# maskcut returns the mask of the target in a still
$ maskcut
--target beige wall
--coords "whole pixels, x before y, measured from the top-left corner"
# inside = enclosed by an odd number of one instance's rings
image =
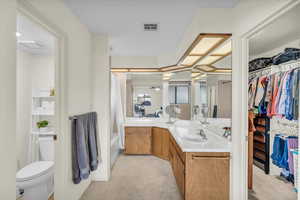
[[[16,167],[16,124],[15,126],[16,118],[16,44],[16,39],[15,35],[16,29],[16,0],[0,0],[0,43],[2,47],[0,51],[0,122],[1,129],[0,134],[0,157],[1,161],[0,170],[0,175],[1,179],[0,184],[0,199],[7,200],[11,200],[15,199],[15,195],[16,189],[15,185]]]

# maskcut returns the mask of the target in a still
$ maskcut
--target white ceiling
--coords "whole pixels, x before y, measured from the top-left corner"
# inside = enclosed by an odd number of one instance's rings
[[[83,23],[87,25],[91,32],[108,34],[110,37],[111,55],[132,56],[157,56],[163,54],[173,53],[176,49],[187,27],[191,22],[194,15],[200,7],[231,7],[235,5],[238,0],[64,0],[65,2]],[[143,23],[159,23],[159,32],[143,32]]]
[[[17,20],[17,32],[21,33],[21,36],[17,38],[18,42],[18,46],[19,49],[26,51],[33,54],[46,55],[52,55],[54,51],[55,43],[55,37],[41,27],[36,24],[30,20],[26,17],[21,15],[18,15]],[[20,42],[24,41],[34,41],[41,45],[41,48],[29,48],[22,45],[19,42]]]
[[[300,17],[300,5],[293,9],[276,20],[271,24],[255,35],[250,41],[250,56],[258,55],[272,50],[276,48],[280,47],[290,42],[295,40],[300,39],[300,25],[299,21]]]

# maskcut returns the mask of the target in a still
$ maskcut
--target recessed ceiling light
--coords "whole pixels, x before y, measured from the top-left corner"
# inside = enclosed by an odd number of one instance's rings
[[[16,37],[21,37],[23,35],[19,32],[16,32]]]

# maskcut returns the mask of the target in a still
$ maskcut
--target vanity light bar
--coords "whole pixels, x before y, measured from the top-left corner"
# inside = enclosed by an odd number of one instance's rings
[[[111,68],[111,72],[129,72],[129,69],[125,68]]]
[[[170,65],[172,66],[168,66],[160,68],[160,71],[165,72],[173,71],[176,70],[184,68],[184,66],[174,65]]]
[[[156,68],[131,68],[130,67],[129,72],[160,72],[160,70]]]
[[[157,68],[111,68],[111,72],[159,72],[161,71]]]
[[[232,73],[232,69],[226,68],[218,68],[213,72],[216,73]]]
[[[216,70],[216,67],[209,65],[198,65],[194,68],[197,69],[203,72],[212,72]]]

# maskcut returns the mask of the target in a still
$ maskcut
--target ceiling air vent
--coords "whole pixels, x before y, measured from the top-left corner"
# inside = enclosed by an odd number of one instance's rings
[[[157,31],[158,29],[158,24],[156,23],[147,23],[145,24],[144,25],[144,31]]]

